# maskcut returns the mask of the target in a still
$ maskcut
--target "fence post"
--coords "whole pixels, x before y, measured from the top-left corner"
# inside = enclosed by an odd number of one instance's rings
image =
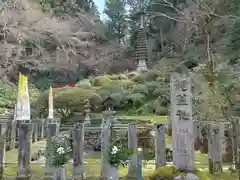
[[[36,142],[37,140],[37,134],[38,126],[36,122],[33,122],[32,125],[33,130],[32,131],[32,143]]]
[[[20,123],[19,131],[18,144],[19,142],[18,149],[18,170],[17,179],[26,179],[30,177],[30,173],[31,169],[30,164],[31,148],[32,140],[31,141],[32,136],[30,135],[32,135],[31,130],[32,132],[32,125],[30,121],[24,121]]]
[[[137,151],[137,180],[142,180],[143,179],[142,174],[142,148],[138,148]]]
[[[4,159],[5,153],[6,137],[6,132],[7,128],[6,123],[0,123],[0,179],[3,179],[4,168],[4,164],[5,158]]]
[[[110,127],[110,123],[107,119],[105,123],[104,121],[101,126],[101,178],[102,180],[106,180],[108,179],[109,171],[110,167],[107,160],[106,154],[109,142],[110,134],[111,134]]]
[[[136,124],[132,123],[131,123],[129,124],[128,125],[128,148],[133,150],[136,151],[137,149],[137,129]],[[137,179],[137,156],[135,153],[130,159],[130,161],[128,167],[128,177],[130,178]]]
[[[46,149],[46,153],[51,154],[53,146],[52,148],[52,139],[58,132],[58,127],[59,127],[57,123],[58,122],[53,121],[52,119],[48,119],[47,122],[47,127],[46,131],[47,139]],[[51,165],[51,158],[50,156],[47,160],[46,158],[45,165],[45,176],[48,177],[52,177],[53,175],[53,167]]]
[[[209,160],[209,172],[212,173],[217,172],[221,172],[223,171],[222,166],[222,156],[221,149],[222,151],[221,142],[220,134],[222,133],[221,131],[221,127],[218,125],[209,124],[208,127],[209,142],[208,146],[209,150],[208,154]]]
[[[77,123],[74,125],[73,134],[73,176],[74,180],[84,180],[84,124],[82,123]]]
[[[155,149],[156,163],[155,161],[156,165],[156,169],[157,168],[161,166],[165,166],[166,164],[166,153],[165,136],[165,125],[163,124],[156,124],[155,127],[156,134],[155,137]]]
[[[11,129],[10,136],[10,143],[9,141],[10,150],[15,148],[16,140],[17,132],[16,134],[17,128],[17,121],[15,120],[11,120],[11,126],[10,131]]]
[[[42,140],[44,137],[45,124],[45,120],[43,119],[39,119],[38,130],[38,140]]]

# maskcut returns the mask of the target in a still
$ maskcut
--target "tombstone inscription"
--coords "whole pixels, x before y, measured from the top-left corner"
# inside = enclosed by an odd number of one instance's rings
[[[191,171],[195,169],[194,162],[194,140],[192,112],[192,102],[191,83],[190,78],[181,75],[177,73],[173,73],[171,77],[171,112],[173,128],[173,145],[174,149],[173,156],[174,160],[173,161],[177,169]]]

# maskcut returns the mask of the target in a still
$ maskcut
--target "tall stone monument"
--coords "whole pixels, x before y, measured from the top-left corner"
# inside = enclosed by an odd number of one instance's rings
[[[138,62],[137,69],[138,72],[145,71],[147,70],[147,64],[146,64],[148,60],[147,42],[146,31],[145,33],[144,22],[144,16],[143,12],[140,16],[140,27],[138,28],[137,35],[137,43],[136,58]]]
[[[191,171],[195,170],[194,141],[193,123],[192,112],[192,100],[191,83],[190,79],[186,75],[182,75],[178,73],[173,73],[171,77],[171,113],[173,132],[172,136],[173,138],[173,162],[177,169]]]

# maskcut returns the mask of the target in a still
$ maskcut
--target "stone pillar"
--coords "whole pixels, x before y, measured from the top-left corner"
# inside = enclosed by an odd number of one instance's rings
[[[194,132],[195,132],[194,135],[194,146],[195,150],[199,150],[201,145],[201,143],[199,135],[199,123],[196,119],[194,122],[193,120],[193,124]]]
[[[172,136],[172,123],[171,116],[171,112],[169,112],[169,115],[167,117],[168,123],[167,134],[168,136]]]
[[[166,164],[166,152],[165,135],[165,125],[163,124],[156,124],[155,127],[156,134],[155,137],[155,151],[156,163],[155,161],[156,165],[156,168],[163,166],[167,165]]]
[[[221,135],[221,129],[219,125],[208,124],[208,139],[209,137],[208,145],[209,149],[208,153],[209,163],[209,172],[212,173],[217,172],[221,172],[223,171],[222,166],[222,156]]]
[[[37,140],[38,127],[37,123],[33,122],[35,123],[32,123],[32,143],[36,142]]]
[[[31,169],[30,164],[31,150],[31,146],[32,124],[28,122],[21,122],[20,125],[19,129],[18,146],[18,170],[17,179],[25,179],[30,178],[30,173]]]
[[[17,121],[16,120],[12,120],[11,129],[10,127],[11,131],[10,139],[9,143],[10,149],[14,149],[15,148],[17,133],[16,134],[17,128]]]
[[[58,131],[58,127],[59,127],[57,123],[53,123],[55,122],[51,120],[48,120],[47,125],[46,133],[47,137],[46,152],[46,153],[51,154],[53,146],[52,148],[52,138],[57,135]],[[53,175],[53,168],[50,163],[51,161],[51,157],[48,158],[50,159],[46,159],[45,166],[45,176],[48,177],[52,177]]]
[[[5,156],[6,136],[7,125],[5,121],[5,123],[3,122],[1,122],[0,125],[0,179],[3,179],[4,169]]]
[[[43,119],[39,119],[38,128],[38,140],[42,140],[44,138],[45,124],[45,120]]]
[[[141,15],[140,18],[140,27],[143,28],[144,28],[144,15]]]
[[[74,180],[84,180],[84,124],[82,123],[78,123],[74,125],[73,134],[73,176]]]
[[[194,139],[193,125],[192,110],[192,93],[191,91],[192,87],[190,79],[184,75],[179,74],[174,72],[171,77],[171,101],[172,107],[171,112],[173,128],[173,156],[174,160],[173,161],[177,169],[181,170],[190,171],[195,170],[195,162]]]
[[[101,179],[103,180],[107,180],[108,178],[110,167],[107,160],[106,154],[108,147],[110,135],[111,134],[110,123],[108,122],[103,122],[101,128]]]
[[[128,148],[133,150],[136,151],[137,147],[137,128],[136,124],[132,123],[131,122],[128,126]],[[128,166],[128,176],[129,178],[133,178],[136,179],[137,177],[137,155],[134,154],[130,159]]]
[[[232,134],[233,156],[233,161],[235,165],[236,170],[237,169],[240,169],[240,157],[239,159],[240,155],[238,149],[240,149],[240,126],[239,119],[234,119],[232,126]]]

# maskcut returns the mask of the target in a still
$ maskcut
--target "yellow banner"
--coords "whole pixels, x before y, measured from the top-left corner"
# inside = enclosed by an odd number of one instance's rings
[[[18,95],[17,101],[16,116],[16,120],[30,120],[30,105],[28,89],[28,77],[23,75],[19,74]]]
[[[23,96],[24,94],[24,76],[21,74],[19,74],[18,88],[18,96]]]
[[[49,112],[48,117],[49,119],[53,119],[53,94],[52,87],[50,87],[49,92]]]

